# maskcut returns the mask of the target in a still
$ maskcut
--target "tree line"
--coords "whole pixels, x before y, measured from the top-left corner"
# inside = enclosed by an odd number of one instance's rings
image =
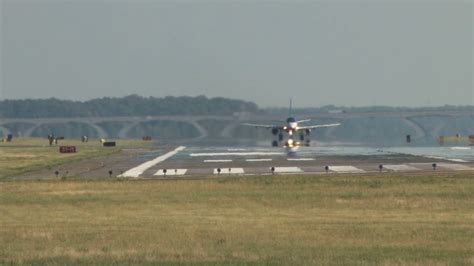
[[[237,112],[258,112],[258,106],[254,103],[240,100],[230,99],[220,97],[212,98],[208,98],[204,96],[190,97],[166,97],[162,98],[150,97],[144,97],[136,95],[132,95],[120,98],[113,98],[107,97],[85,101],[60,100],[55,98],[43,99],[7,100],[0,101],[0,117],[9,118],[33,118],[56,117],[99,117],[122,116],[138,116],[171,115],[231,115]]]

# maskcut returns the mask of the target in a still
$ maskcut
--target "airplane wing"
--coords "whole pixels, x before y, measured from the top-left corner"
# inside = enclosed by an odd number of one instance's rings
[[[311,121],[311,119],[306,119],[302,120],[298,120],[297,123],[303,123]]]
[[[304,130],[308,129],[323,128],[339,126],[340,124],[341,123],[336,123],[334,124],[324,124],[318,125],[304,126],[298,127],[298,130]]]
[[[281,126],[269,125],[261,124],[257,124],[243,123],[242,125],[246,126],[257,127],[270,129],[275,128],[279,128],[279,129],[283,128]]]

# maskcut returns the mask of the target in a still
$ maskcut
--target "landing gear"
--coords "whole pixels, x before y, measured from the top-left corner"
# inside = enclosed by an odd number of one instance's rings
[[[279,141],[283,141],[284,137],[283,133],[279,133],[278,138]]]
[[[300,134],[300,141],[304,141],[305,137],[305,135],[304,134]]]
[[[297,136],[295,132],[291,131],[288,132],[288,140],[285,140],[284,131],[279,130],[276,134],[277,138],[271,142],[271,146],[274,147],[282,146],[289,147],[306,146],[310,146],[310,130],[305,130],[297,132],[299,136]],[[272,129],[272,134],[276,133],[276,129]]]

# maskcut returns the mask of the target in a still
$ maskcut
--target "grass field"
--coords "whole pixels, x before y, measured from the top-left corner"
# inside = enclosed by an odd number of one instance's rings
[[[93,139],[86,143],[83,143],[79,140],[60,140],[58,144],[50,147],[47,139],[35,138],[18,138],[9,143],[0,143],[0,180],[30,171],[41,169],[52,169],[53,167],[67,162],[109,154],[117,152],[124,147],[135,146],[150,146],[153,142],[145,142],[141,140],[118,140],[118,147],[104,148],[99,141]],[[59,148],[60,145],[71,146],[76,146],[79,152],[72,154],[59,154]]]
[[[460,173],[432,175],[428,172],[425,176],[398,176],[389,174],[366,176],[271,176],[169,181],[16,181],[0,182],[0,264],[66,265],[71,264],[95,265],[120,264],[238,264],[257,265],[272,264],[295,265],[323,264],[336,265],[474,265],[474,181],[470,174]]]

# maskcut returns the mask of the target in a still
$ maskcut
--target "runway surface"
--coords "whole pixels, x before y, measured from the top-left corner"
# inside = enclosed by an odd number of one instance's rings
[[[474,171],[474,154],[470,147],[461,148],[451,147],[418,148],[408,147],[387,148],[347,147],[300,147],[296,153],[290,156],[284,148],[260,148],[250,147],[238,148],[216,147],[180,147],[162,149],[144,154],[135,158],[137,166],[127,169],[120,170],[124,174],[118,175],[133,178],[153,178],[177,176],[210,175],[243,175],[293,173],[341,173],[352,174],[357,173],[386,172],[447,171]],[[136,172],[137,167],[142,169]]]
[[[39,171],[27,173],[17,177],[21,179],[30,179],[57,178],[53,172],[58,171],[60,176],[84,178],[124,177],[133,179],[150,178],[189,178],[215,176],[279,174],[323,174],[327,173],[352,174],[361,174],[381,172],[390,172],[407,173],[429,171],[474,171],[474,150],[469,147],[407,147],[385,148],[353,147],[300,147],[295,155],[289,156],[284,148],[259,147],[208,147],[171,145],[169,146],[158,146],[152,151],[138,148],[134,149],[124,149],[121,153],[75,162],[67,163],[52,169],[44,169]]]

